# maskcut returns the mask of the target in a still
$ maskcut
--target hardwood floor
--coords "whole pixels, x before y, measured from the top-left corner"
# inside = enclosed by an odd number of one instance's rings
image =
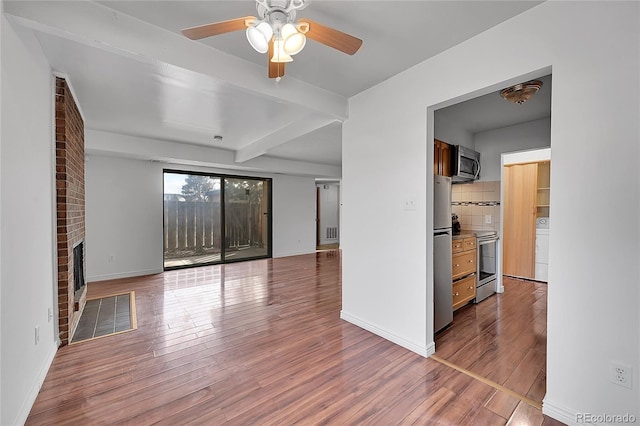
[[[547,284],[504,277],[505,294],[495,295],[478,304],[467,305],[454,313],[454,321],[451,326],[436,335],[436,355],[460,367],[492,381],[540,404],[545,394],[546,376],[546,326]]]
[[[89,285],[89,297],[135,290],[138,330],[60,348],[28,418],[27,425],[50,424],[181,424],[233,425],[340,424],[502,425],[506,424],[545,425],[559,424],[526,403],[512,403],[509,395],[439,362],[422,357],[340,319],[341,295],[340,253],[336,250],[307,255],[174,271],[161,274]],[[456,338],[450,336],[448,355],[465,358],[452,348]]]

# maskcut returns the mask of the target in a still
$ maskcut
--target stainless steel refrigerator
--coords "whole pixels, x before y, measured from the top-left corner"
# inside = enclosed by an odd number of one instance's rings
[[[433,242],[434,264],[434,332],[441,330],[453,321],[452,296],[452,231],[451,208],[451,177],[434,175],[434,235]]]

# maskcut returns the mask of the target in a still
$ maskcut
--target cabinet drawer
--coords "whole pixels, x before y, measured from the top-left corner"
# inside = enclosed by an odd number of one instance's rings
[[[460,252],[464,250],[464,241],[463,239],[459,239],[457,240],[453,240],[452,243],[452,253],[456,253]]]
[[[472,251],[467,251],[454,254],[452,258],[452,276],[453,280],[475,272],[476,272],[476,251],[474,250]]]
[[[466,278],[460,280],[453,283],[452,289],[453,293],[453,304],[452,308],[455,310],[463,306],[473,299],[475,298],[476,282],[476,277],[477,276],[473,275]]]
[[[464,251],[469,250],[474,250],[476,247],[476,238],[474,237],[470,238],[465,238],[463,241],[463,249]]]

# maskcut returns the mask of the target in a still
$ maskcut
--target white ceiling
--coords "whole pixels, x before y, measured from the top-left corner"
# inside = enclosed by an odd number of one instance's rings
[[[509,126],[521,123],[551,117],[551,97],[552,79],[550,74],[539,79],[543,84],[539,91],[530,99],[521,105],[506,101],[499,95],[500,90],[495,92],[447,107],[434,112],[437,118],[452,123],[472,134]]]
[[[536,1],[336,1],[316,0],[297,14],[364,39],[363,47],[353,57],[312,41],[287,65],[286,76],[279,82],[267,78],[267,58],[252,50],[242,30],[193,42],[180,35],[180,29],[257,13],[254,0],[229,1],[4,1],[5,13],[12,22],[35,30],[44,52],[55,71],[68,75],[84,115],[86,128],[199,145],[212,146],[232,151],[238,164],[263,156],[337,166],[341,165],[341,124],[348,116],[348,98],[400,72],[540,3]],[[491,118],[475,114],[476,126],[494,126]],[[213,135],[223,135],[222,142],[213,142]],[[455,106],[450,108],[450,120],[456,111]],[[499,116],[504,120],[510,114],[500,112]]]

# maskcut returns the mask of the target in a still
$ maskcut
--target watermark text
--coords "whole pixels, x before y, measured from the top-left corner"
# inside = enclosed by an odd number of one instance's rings
[[[603,414],[581,413],[576,413],[576,421],[579,423],[596,424],[600,423],[615,424],[619,424],[636,423],[636,416],[628,413],[624,414]]]

